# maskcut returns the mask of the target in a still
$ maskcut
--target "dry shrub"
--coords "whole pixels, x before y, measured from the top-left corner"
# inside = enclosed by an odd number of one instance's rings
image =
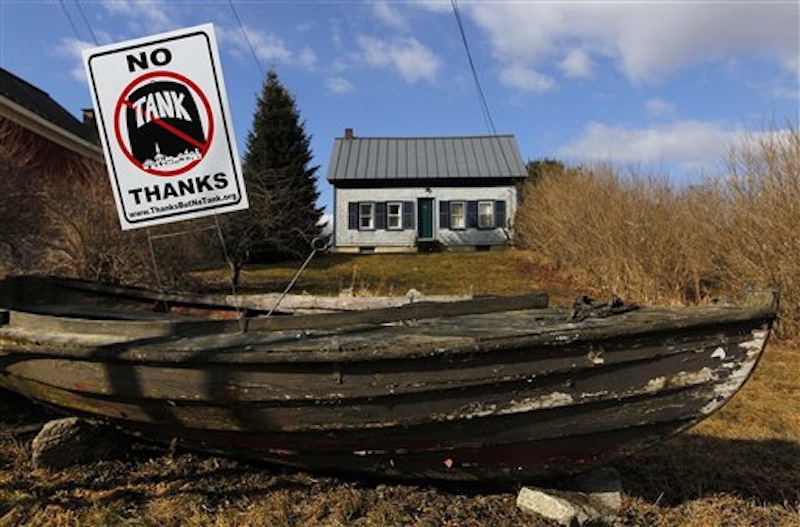
[[[689,259],[684,256],[693,249],[702,233],[693,223],[691,205],[702,201],[691,192],[685,194],[675,191],[666,181],[655,178],[622,177],[607,165],[588,168],[568,169],[559,174],[546,175],[536,184],[528,184],[523,187],[523,204],[517,216],[516,227],[520,243],[543,254],[558,266],[578,273],[583,280],[607,293],[648,302],[672,302],[702,295],[707,280],[702,271],[708,267],[710,259],[702,252]]]
[[[713,229],[713,237],[707,241],[725,263],[719,270],[721,278],[730,289],[737,290],[768,284],[775,286],[781,294],[781,334],[796,337],[800,332],[800,237],[797,232],[800,221],[800,130],[796,124],[742,138],[730,151],[727,157],[728,176],[711,181],[709,187],[717,204],[717,213],[709,216]]]
[[[195,221],[127,231],[120,229],[111,189],[104,169],[97,168],[86,171],[91,177],[74,179],[62,192],[55,186],[49,187],[41,202],[50,220],[47,239],[43,244],[49,255],[46,271],[113,283],[122,283],[165,288],[190,288],[193,284],[190,272],[195,266],[213,261],[215,252],[219,254],[218,264],[222,262],[218,239],[212,225]],[[71,199],[63,200],[59,195],[69,195]]]
[[[105,168],[102,164],[82,157],[30,133],[7,120],[0,120],[0,209],[0,273],[38,273],[71,276],[107,282],[170,287],[189,284],[188,268],[200,261],[206,262],[218,254],[221,262],[220,244],[215,233],[205,229],[196,231],[196,222],[150,229],[154,239],[149,239],[146,230],[121,231],[111,190]],[[157,236],[176,231],[182,235],[162,239]]]
[[[796,336],[800,330],[800,238],[795,231],[800,223],[800,131],[795,123],[781,130],[775,129],[741,138],[726,157],[728,174],[699,186],[677,189],[664,179],[638,174],[622,176],[608,165],[567,169],[546,174],[522,187],[522,205],[515,222],[520,243],[552,260],[561,269],[569,270],[604,292],[647,303],[670,303],[707,300],[713,297],[738,298],[747,289],[774,284],[782,294],[782,336]]]
[[[151,276],[146,238],[139,233],[122,233],[119,228],[110,189],[102,167],[86,162],[73,161],[51,167],[47,172],[32,171],[30,167],[16,167],[3,171],[7,179],[16,181],[0,213],[9,228],[5,233],[4,241],[9,250],[9,269],[16,273],[39,273],[71,276],[113,282],[119,282],[135,278],[148,280]],[[19,203],[24,203],[25,213],[19,213]]]

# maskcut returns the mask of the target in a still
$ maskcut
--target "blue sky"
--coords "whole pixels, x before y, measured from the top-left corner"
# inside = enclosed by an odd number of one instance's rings
[[[800,110],[800,3],[793,1],[479,1],[460,0],[457,6],[496,132],[516,135],[524,159],[557,158],[571,163],[606,161],[687,183],[723,169],[720,162],[731,142],[797,121]],[[331,192],[325,178],[332,142],[348,126],[361,136],[485,135],[491,131],[483,114],[451,2],[260,0],[230,1],[133,0],[0,0],[0,65],[44,90],[75,115],[92,104],[80,56],[81,49],[204,23],[214,23],[239,147],[242,151],[266,70],[273,67],[295,98],[311,139],[314,163],[319,165],[321,204],[329,208]]]

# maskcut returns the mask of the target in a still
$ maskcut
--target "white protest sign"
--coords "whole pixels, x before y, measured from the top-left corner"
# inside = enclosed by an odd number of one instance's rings
[[[86,50],[83,54],[106,160],[122,229],[131,229],[248,208],[248,203],[231,122],[213,25],[207,24]]]

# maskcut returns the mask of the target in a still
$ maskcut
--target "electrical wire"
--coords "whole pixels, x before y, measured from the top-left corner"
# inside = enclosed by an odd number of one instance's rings
[[[266,69],[261,62],[243,25],[236,9],[233,4],[232,0],[228,0],[228,3],[234,15],[234,17],[240,29],[248,47],[256,63],[261,71],[262,75],[266,75]]]
[[[99,41],[90,24],[78,0],[74,0],[82,19],[92,37],[95,44],[99,46]]]
[[[478,95],[482,113],[487,127],[492,134],[496,136],[497,134],[490,110],[483,91],[471,52],[459,9],[457,0],[451,0],[452,8],[467,55],[470,68]]]
[[[59,3],[70,24],[75,35],[77,40],[82,40],[80,35],[74,22],[74,21],[65,6],[63,0],[59,0]]]

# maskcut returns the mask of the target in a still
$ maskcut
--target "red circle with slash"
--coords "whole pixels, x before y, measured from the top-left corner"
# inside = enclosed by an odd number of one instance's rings
[[[117,142],[124,155],[139,169],[156,176],[173,176],[182,174],[195,167],[205,156],[212,142],[214,127],[214,120],[208,99],[196,84],[188,78],[178,73],[169,71],[156,71],[147,73],[133,80],[122,92],[116,104],[114,129]],[[136,90],[160,79],[169,80],[185,87],[195,101],[199,101],[198,112],[200,118],[205,117],[206,121],[205,131],[203,140],[194,137],[157,115],[144,108],[145,104],[130,100],[131,94]],[[157,154],[156,159],[143,161],[134,154],[129,130],[124,125],[128,120],[130,112],[134,112],[133,118],[155,124],[163,135],[172,136],[194,147],[193,151],[188,151],[177,157]],[[123,135],[124,131],[127,136],[127,142]]]

